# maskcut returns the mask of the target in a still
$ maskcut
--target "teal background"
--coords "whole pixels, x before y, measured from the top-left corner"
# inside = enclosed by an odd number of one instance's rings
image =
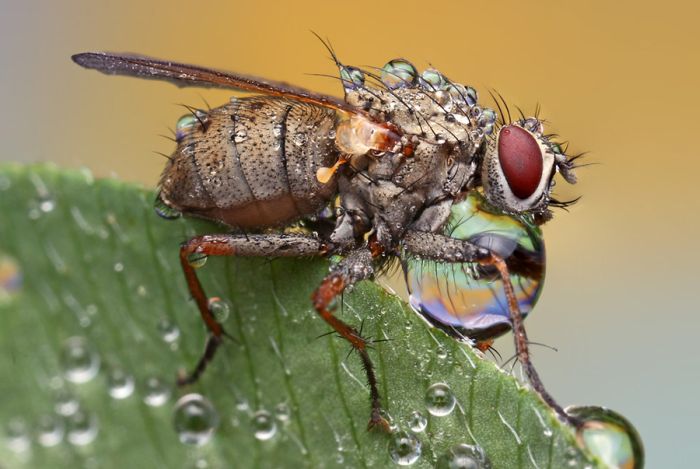
[[[700,168],[697,146],[700,69],[697,24],[699,7],[693,2],[509,2],[207,2],[205,7],[181,1],[153,2],[126,0],[117,3],[69,1],[0,2],[0,140],[3,144],[0,161],[52,161],[67,167],[89,166],[98,177],[113,174],[154,186],[164,161],[150,150],[170,152],[173,145],[161,137],[183,112],[176,102],[202,107],[204,98],[214,106],[227,101],[229,93],[177,88],[163,83],[106,77],[77,68],[68,58],[72,53],[88,50],[128,51],[285,80],[331,94],[340,91],[333,80],[305,75],[309,73],[337,73],[309,29],[330,37],[342,60],[351,64],[380,66],[391,58],[404,56],[421,68],[430,63],[455,80],[476,86],[486,103],[488,88],[496,88],[509,102],[531,112],[540,103],[549,128],[571,141],[572,151],[588,151],[591,166],[581,169],[577,187],[558,186],[560,197],[584,196],[568,213],[560,211],[544,229],[548,252],[548,275],[542,299],[526,324],[532,340],[558,347],[559,353],[536,347],[535,362],[550,391],[564,404],[602,404],[622,412],[636,425],[645,441],[649,467],[683,467],[700,458],[696,435],[698,371],[698,238],[700,201],[696,182]],[[509,338],[497,346],[508,357]]]

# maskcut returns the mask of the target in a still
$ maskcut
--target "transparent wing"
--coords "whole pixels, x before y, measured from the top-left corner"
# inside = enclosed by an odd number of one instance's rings
[[[349,113],[362,114],[361,112],[338,98],[317,93],[281,82],[273,81],[236,73],[214,70],[192,65],[160,60],[148,57],[128,54],[120,54],[105,52],[88,52],[73,55],[72,60],[80,66],[90,69],[94,69],[106,74],[133,76],[141,78],[168,81],[178,86],[183,87],[187,86],[209,88],[221,88],[257,92],[269,95],[284,97],[311,103]]]

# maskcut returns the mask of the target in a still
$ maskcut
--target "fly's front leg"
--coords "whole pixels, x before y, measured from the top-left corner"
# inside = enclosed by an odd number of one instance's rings
[[[341,336],[347,340],[360,356],[367,378],[370,389],[371,413],[368,429],[377,427],[389,432],[389,425],[386,419],[382,416],[380,398],[377,386],[377,381],[373,366],[368,353],[368,343],[357,330],[336,317],[333,312],[333,305],[347,287],[357,282],[371,277],[374,273],[371,252],[366,248],[362,248],[351,253],[332,269],[331,273],[325,277],[321,284],[312,295],[313,304],[319,315]]]
[[[193,256],[235,256],[258,257],[287,257],[318,256],[326,254],[331,247],[315,238],[301,235],[272,234],[266,235],[252,235],[214,234],[194,237],[181,245],[180,252],[180,260],[183,272],[190,292],[210,333],[202,356],[194,369],[189,375],[178,378],[178,385],[184,385],[196,382],[214,356],[217,349],[226,333],[209,308],[209,301],[199,280],[191,261]]]
[[[504,291],[507,299],[517,356],[533,388],[540,396],[564,421],[576,426],[578,422],[566,413],[563,409],[546,390],[530,358],[528,346],[528,339],[524,326],[523,319],[511,280],[508,267],[504,259],[491,251],[466,241],[452,238],[442,235],[425,232],[408,231],[403,240],[403,246],[409,252],[419,257],[436,261],[454,263],[470,262],[493,266],[498,272],[503,282]]]

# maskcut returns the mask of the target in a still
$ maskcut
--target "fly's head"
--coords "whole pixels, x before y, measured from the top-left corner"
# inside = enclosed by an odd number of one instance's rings
[[[575,184],[574,161],[579,156],[569,157],[558,143],[552,140],[552,136],[544,134],[543,122],[538,117],[528,117],[507,124],[503,122],[487,141],[481,169],[481,179],[485,196],[490,204],[507,213],[529,213],[535,215],[538,220],[545,221],[551,217],[549,205],[567,205],[551,199],[551,192],[555,184],[554,177],[558,171],[569,184]]]

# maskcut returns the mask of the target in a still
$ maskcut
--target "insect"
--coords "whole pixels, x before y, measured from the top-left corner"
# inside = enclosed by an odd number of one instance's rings
[[[550,197],[556,172],[574,184],[574,159],[546,134],[538,116],[512,120],[504,100],[494,97],[499,112],[480,105],[475,89],[453,82],[432,67],[420,73],[405,59],[390,60],[382,69],[366,70],[342,64],[326,43],[339,72],[344,100],[269,80],[144,57],[100,52],[73,55],[76,64],[106,73],[169,81],[179,86],[219,87],[256,93],[207,111],[196,110],[179,120],[175,130],[177,146],[162,173],[156,205],[162,216],[174,212],[219,222],[231,228],[231,233],[196,236],[180,245],[180,260],[189,290],[209,331],[204,353],[191,373],[178,379],[181,386],[198,380],[227,334],[210,311],[208,299],[194,269],[204,256],[253,256],[257,257],[342,256],[312,295],[314,310],[358,352],[368,379],[371,403],[369,427],[387,428],[367,341],[358,329],[335,316],[336,298],[353,284],[373,277],[391,259],[402,258],[413,305],[427,320],[461,340],[475,340],[486,348],[492,338],[513,329],[518,357],[534,389],[564,420],[572,421],[546,391],[530,361],[523,318],[538,296],[544,269],[544,253],[538,226],[551,218],[550,206],[563,205]],[[309,233],[290,232],[283,229],[301,221]]]

